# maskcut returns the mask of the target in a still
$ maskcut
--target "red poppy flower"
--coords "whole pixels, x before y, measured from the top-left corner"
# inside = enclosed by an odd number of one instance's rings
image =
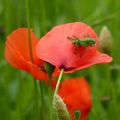
[[[83,78],[73,78],[66,80],[62,83],[61,84],[60,89],[58,91],[59,96],[61,97],[66,105],[69,112],[72,118],[72,120],[75,120],[74,112],[77,110],[79,110],[81,114],[80,119],[81,120],[86,120],[89,110],[90,111],[92,103],[91,101],[90,90],[89,85],[85,79]]]
[[[39,58],[52,64],[58,67],[59,68],[63,68],[67,71],[72,72],[78,69],[80,69],[88,67],[95,64],[102,63],[107,63],[112,61],[112,58],[106,54],[101,53],[98,51],[97,50],[98,42],[98,38],[96,34],[92,28],[85,24],[80,22],[76,22],[74,23],[69,23],[61,25],[55,27],[46,34],[39,42],[36,49],[37,54]],[[92,46],[88,45],[87,47],[79,46],[76,45],[72,43],[72,41],[67,38],[69,37],[73,38],[78,38],[83,39],[87,37],[85,36],[90,36],[88,37],[96,40],[96,42],[95,46]]]
[[[20,28],[16,30],[7,37],[6,45],[5,50],[5,57],[8,62],[9,63],[13,66],[22,70],[26,71],[30,73],[37,79],[42,80],[46,80],[46,82],[48,78],[48,74],[45,72],[44,67],[44,61],[40,59],[36,56],[36,53],[35,48],[38,42],[38,39],[37,39],[31,29],[30,31],[32,47],[33,63],[30,56],[29,42],[28,37],[28,29],[26,28]]]

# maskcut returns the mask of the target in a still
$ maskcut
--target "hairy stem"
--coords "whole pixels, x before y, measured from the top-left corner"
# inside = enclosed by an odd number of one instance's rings
[[[57,94],[61,80],[64,72],[64,69],[61,69],[61,70],[57,83],[54,94],[53,98],[53,102],[54,102],[56,94]]]

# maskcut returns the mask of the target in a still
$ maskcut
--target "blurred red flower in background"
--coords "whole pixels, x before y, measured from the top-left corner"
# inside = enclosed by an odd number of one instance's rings
[[[42,80],[46,80],[44,81],[48,82],[48,75],[45,71],[44,66],[44,61],[40,59],[36,56],[36,53],[35,48],[38,42],[38,39],[37,39],[31,29],[30,31],[32,47],[32,51],[33,61],[31,60],[29,44],[28,35],[28,29],[26,28],[20,28],[16,30],[7,37],[5,51],[5,57],[8,62],[9,63],[13,66],[22,70],[26,71],[30,73],[37,79]],[[57,73],[52,73],[55,74]]]
[[[88,67],[95,64],[102,63],[107,63],[112,61],[112,58],[106,54],[101,53],[97,50],[98,44],[98,40],[97,36],[92,28],[85,24],[80,22],[76,22],[74,23],[69,23],[61,25],[55,27],[51,30],[43,37],[41,39],[38,43],[37,48],[36,46],[36,51],[39,58],[52,64],[56,66],[61,69],[62,68],[66,69],[65,70],[65,71],[72,72],[78,69],[80,69]],[[68,37],[74,37],[82,39],[84,39],[86,35],[87,36],[96,40],[96,42],[95,46],[90,46],[88,45],[87,47],[79,46],[76,45],[72,43],[73,42],[69,40]]]
[[[75,120],[74,112],[77,110],[79,110],[81,115],[80,118],[80,120],[86,120],[88,114],[90,110],[92,105],[90,93],[90,89],[89,85],[86,80],[82,77],[80,78],[73,78],[66,80],[62,82],[60,87],[58,91],[59,96],[61,97],[66,105],[69,112],[72,118],[72,120]]]

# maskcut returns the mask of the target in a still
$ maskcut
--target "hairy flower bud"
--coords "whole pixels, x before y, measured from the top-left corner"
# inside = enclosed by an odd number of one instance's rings
[[[63,101],[61,97],[58,95],[56,95],[53,105],[54,108],[58,116],[59,120],[71,120],[70,117],[69,113],[66,106]]]
[[[112,46],[112,37],[111,33],[107,27],[105,26],[104,26],[101,31],[100,33],[99,40],[99,50],[102,52],[109,54],[111,54]]]
[[[109,96],[103,96],[100,101],[101,101],[101,103],[104,109],[108,108],[108,106],[111,100],[111,97]]]

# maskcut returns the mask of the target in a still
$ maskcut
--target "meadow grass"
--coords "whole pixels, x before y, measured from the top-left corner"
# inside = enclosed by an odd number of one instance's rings
[[[71,74],[65,75],[64,74],[64,78],[76,77],[85,76],[88,80],[91,86],[92,98],[93,105],[88,120],[119,120],[120,106],[120,46],[120,14],[119,7],[120,9],[120,4],[119,0],[98,0],[94,1],[90,0],[50,0],[28,0],[29,2],[30,22],[30,26],[39,39],[42,36],[55,25],[66,23],[69,22],[80,21],[84,22],[92,26],[99,35],[101,28],[105,25],[108,27],[112,34],[113,38],[113,45],[112,52],[113,62],[109,64],[105,65],[96,65],[86,69],[81,70]],[[25,0],[0,0],[0,120],[37,120],[37,117],[34,104],[35,104],[34,93],[34,83],[33,79],[31,75],[23,71],[21,71],[10,66],[6,61],[4,57],[4,50],[6,37],[13,31],[19,27],[27,27],[26,12]],[[49,120],[49,104],[48,89],[43,82],[42,84],[43,88],[43,100],[47,103],[43,105],[46,113],[44,116],[44,120]],[[104,97],[110,98],[108,100],[104,100]],[[39,86],[37,81],[38,90],[39,92]],[[39,104],[40,108],[42,109],[40,102]]]

